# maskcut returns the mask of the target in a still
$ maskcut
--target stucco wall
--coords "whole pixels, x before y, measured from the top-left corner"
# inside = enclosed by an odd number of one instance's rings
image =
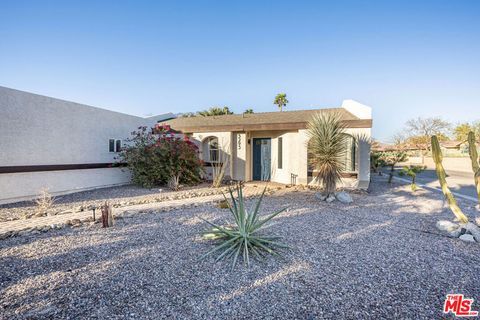
[[[128,170],[117,168],[104,168],[102,169],[68,170],[64,171],[53,171],[0,174],[0,204],[32,199],[36,197],[41,189],[47,188],[50,193],[54,195],[58,195],[104,187],[119,185],[130,182],[130,174]]]
[[[0,87],[0,167],[104,163],[113,163],[116,153],[109,152],[109,139],[117,139],[124,140],[129,137],[130,133],[142,125],[153,126],[157,121],[174,116],[170,114],[147,118],[143,118],[26,92]],[[37,194],[42,187],[49,187],[51,192],[65,192],[129,182],[129,174],[121,173],[118,169],[107,168],[103,169],[69,170],[48,172],[0,173],[0,202],[6,199],[27,197]]]
[[[2,152],[0,154],[0,166],[63,164],[96,163],[113,162],[115,154],[109,152],[109,139],[127,139],[131,132],[141,125],[155,125],[157,118],[142,118],[71,102],[24,92],[16,90],[0,87],[0,144]]]

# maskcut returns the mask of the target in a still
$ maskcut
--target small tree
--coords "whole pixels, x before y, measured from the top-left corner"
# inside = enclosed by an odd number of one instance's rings
[[[173,133],[168,125],[158,125],[154,128],[149,130],[147,127],[139,127],[139,130],[132,133],[132,137],[127,140],[127,144],[123,149],[120,155],[120,161],[127,164],[132,173],[132,178],[133,182],[144,187],[151,187],[157,185],[164,185],[168,184],[176,190],[179,183],[188,184],[194,184],[200,181],[203,168],[202,161],[199,159],[197,146],[186,136],[180,138]]]
[[[463,123],[456,126],[453,130],[453,134],[456,140],[460,142],[464,142],[468,140],[468,136],[470,132],[474,132],[472,133],[477,136],[477,138],[476,142],[479,142],[480,138],[480,121],[475,121],[477,122],[469,123]]]
[[[245,114],[253,114],[254,113],[253,109],[249,108],[245,110],[244,113]]]
[[[346,150],[346,142],[347,135],[344,134],[345,128],[339,115],[334,113],[317,113],[309,122],[307,128],[307,132],[310,139],[308,147],[310,152],[309,163],[318,173],[317,177],[322,183],[325,190],[325,196],[333,195],[336,190],[337,183],[341,178],[341,174],[344,170],[344,165],[343,160]]]
[[[419,166],[411,165],[409,166],[405,166],[399,173],[399,175],[403,176],[406,175],[410,177],[411,177],[412,181],[411,182],[411,188],[414,193],[417,189],[416,180],[417,173],[418,174],[427,168],[424,166]]]
[[[289,102],[287,99],[287,95],[284,93],[278,93],[275,98],[273,103],[279,107],[280,111],[283,111],[283,107],[285,107]]]
[[[391,183],[393,178],[394,173],[395,165],[400,162],[404,162],[408,160],[407,154],[403,151],[386,151],[388,152],[384,152],[380,153],[379,159],[385,166],[389,166],[390,168],[388,183]]]
[[[424,158],[430,149],[431,145],[430,142],[431,136],[436,135],[441,140],[447,139],[447,134],[451,124],[437,117],[427,118],[423,118],[419,117],[417,118],[408,120],[405,125],[405,134],[407,137],[407,142],[412,145],[415,145],[418,149],[422,150],[422,163],[424,162]]]

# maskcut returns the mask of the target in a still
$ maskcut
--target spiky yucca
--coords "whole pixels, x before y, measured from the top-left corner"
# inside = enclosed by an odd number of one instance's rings
[[[277,241],[282,237],[276,236],[269,236],[264,233],[264,229],[268,226],[266,224],[273,218],[287,209],[285,208],[262,218],[259,214],[260,207],[266,188],[263,191],[260,197],[254,206],[249,211],[245,206],[243,194],[241,186],[237,186],[237,199],[235,199],[232,189],[229,190],[231,201],[229,208],[235,220],[234,224],[229,226],[222,226],[202,219],[214,228],[203,233],[203,238],[214,240],[219,240],[220,243],[201,257],[202,259],[214,253],[218,253],[217,261],[233,257],[232,270],[235,266],[238,258],[241,254],[245,264],[249,265],[251,255],[259,257],[265,254],[277,254],[274,250],[277,248],[288,248],[288,246]],[[224,195],[227,202],[226,196]]]
[[[317,178],[321,181],[324,187],[327,196],[335,192],[337,183],[341,178],[341,174],[344,170],[344,165],[343,160],[346,153],[346,149],[347,135],[345,135],[345,126],[342,122],[339,114],[335,113],[319,113],[314,115],[308,124],[308,135],[310,139],[308,146],[309,154],[309,163],[318,174]]]

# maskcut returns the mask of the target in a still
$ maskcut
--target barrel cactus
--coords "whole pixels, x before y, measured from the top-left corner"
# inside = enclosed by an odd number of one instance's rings
[[[476,143],[475,136],[474,132],[469,132],[468,136],[469,152],[470,157],[472,165],[472,169],[474,174],[474,179],[478,197],[479,204],[480,202],[480,171],[479,160],[478,156]]]
[[[432,151],[432,156],[435,163],[436,168],[436,172],[444,195],[448,203],[451,210],[458,220],[462,223],[468,223],[468,219],[467,217],[458,206],[456,201],[447,184],[446,178],[446,174],[442,162],[443,158],[438,139],[435,135],[431,137]]]

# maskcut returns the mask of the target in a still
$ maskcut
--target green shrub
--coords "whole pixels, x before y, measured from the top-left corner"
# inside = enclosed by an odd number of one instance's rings
[[[132,137],[128,140],[119,157],[120,161],[126,163],[132,174],[132,181],[136,184],[146,187],[152,187],[156,185],[163,185],[170,184],[174,181],[181,184],[192,185],[201,181],[201,173],[203,169],[202,161],[199,159],[197,146],[186,136],[183,139],[175,136],[168,126],[163,126],[157,125],[155,128],[139,127],[137,131],[132,132]]]
[[[426,169],[426,166],[419,166],[411,165],[409,166],[405,166],[399,173],[400,176],[404,176],[406,175],[412,178],[411,187],[412,191],[414,192],[416,191],[418,187],[416,184],[416,175]]]
[[[215,247],[202,256],[202,259],[214,253],[218,253],[217,261],[233,257],[232,270],[235,266],[239,255],[242,255],[245,264],[249,265],[250,256],[261,257],[265,254],[277,254],[274,249],[281,248],[289,248],[285,244],[278,242],[281,237],[277,236],[265,235],[266,224],[273,218],[284,211],[285,208],[262,218],[259,214],[260,207],[266,188],[263,191],[255,206],[248,210],[245,205],[241,186],[237,188],[237,198],[236,200],[231,189],[229,190],[231,201],[229,208],[234,218],[234,224],[225,226],[221,226],[205,220],[203,220],[214,228],[202,233],[205,239],[217,240],[221,242]]]

